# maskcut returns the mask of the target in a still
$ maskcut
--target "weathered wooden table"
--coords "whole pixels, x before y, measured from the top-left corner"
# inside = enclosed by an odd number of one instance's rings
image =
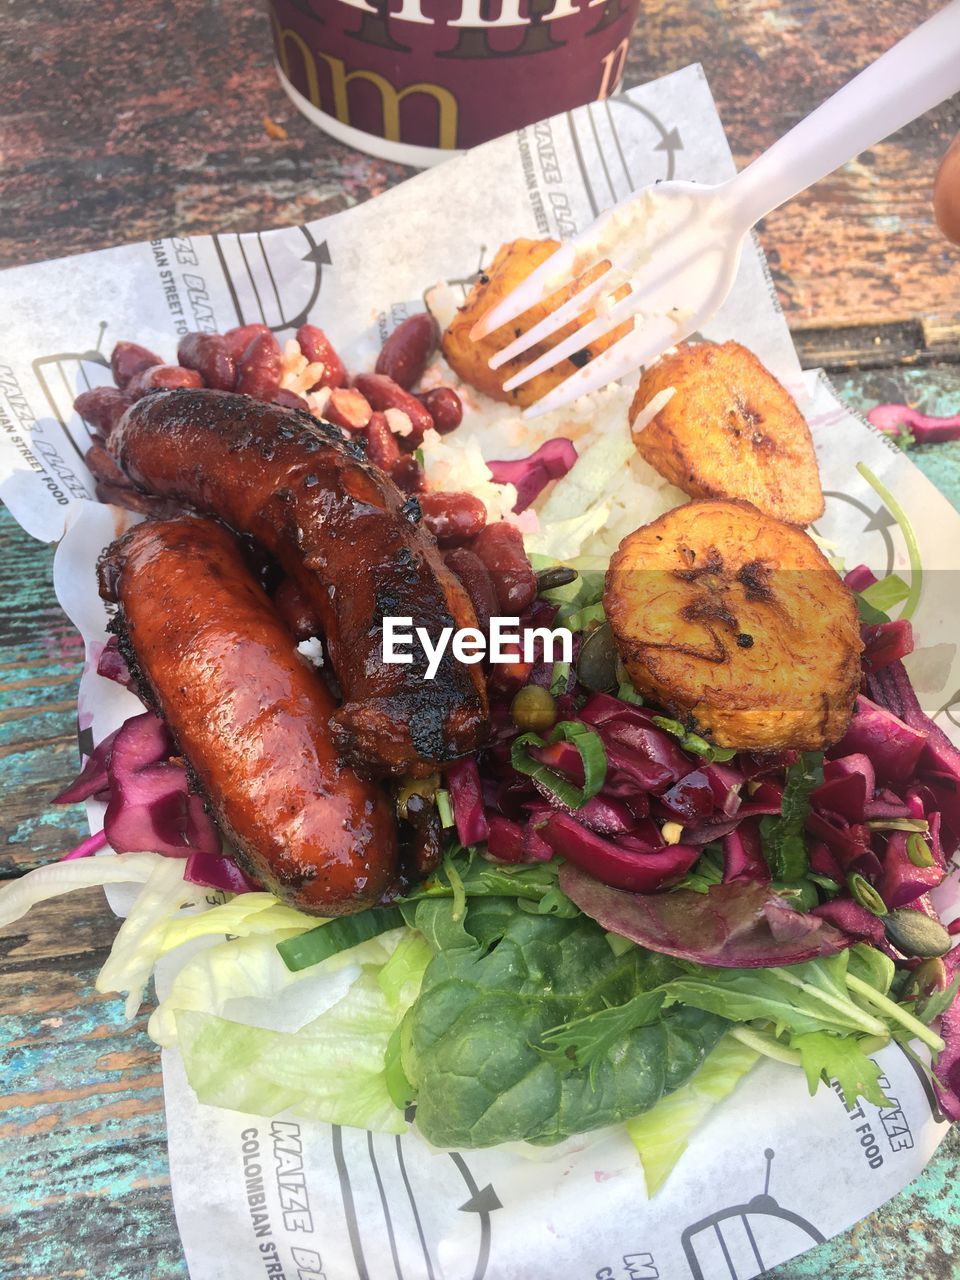
[[[293,112],[274,78],[265,10],[249,0],[159,0],[147,6],[97,0],[42,4],[13,0],[0,16],[7,61],[3,75],[0,264],[9,265],[170,233],[248,230],[309,220],[367,199],[408,174],[333,144]],[[118,1000],[97,996],[92,983],[112,940],[115,924],[98,890],[56,901],[0,935],[0,1272],[1,1280],[185,1280],[186,1271],[171,1209],[158,1055],[144,1033],[144,1017],[128,1029]],[[769,217],[760,233],[805,365],[825,365],[852,405],[907,400],[934,414],[960,410],[960,252],[943,243],[932,224],[929,193],[938,157],[960,125],[960,101],[954,100]],[[938,7],[929,0],[886,0],[818,6],[803,0],[648,0],[631,53],[626,81],[634,84],[698,59],[703,62],[739,163],[744,163],[867,61]],[[1,878],[60,856],[85,834],[80,809],[53,809],[48,800],[77,766],[74,715],[80,640],[52,599],[51,548],[30,541],[4,512],[0,516],[0,572],[3,584],[0,726]],[[943,1280],[960,1275],[960,1133],[954,1131],[919,1181],[851,1231],[775,1272],[781,1278]],[[960,445],[915,451],[915,459],[960,507]]]

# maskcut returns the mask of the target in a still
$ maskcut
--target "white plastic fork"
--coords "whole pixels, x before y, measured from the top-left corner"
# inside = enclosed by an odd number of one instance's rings
[[[592,306],[596,317],[503,383],[506,391],[520,386],[629,321],[632,329],[524,411],[530,418],[558,408],[641,367],[703,326],[722,304],[733,286],[746,236],[759,219],[840,166],[960,90],[960,0],[953,1],[875,61],[731,180],[714,186],[682,181],[660,182],[640,190],[607,211],[577,237],[565,243],[473,327],[473,341],[494,332],[593,267],[609,264],[598,278],[494,356],[489,367],[496,369],[548,338]],[[617,302],[612,294],[626,285],[628,293]]]

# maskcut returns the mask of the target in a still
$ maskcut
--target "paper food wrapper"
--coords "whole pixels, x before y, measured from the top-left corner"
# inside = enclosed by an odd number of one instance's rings
[[[895,1045],[877,1055],[890,1108],[846,1107],[835,1089],[823,1087],[810,1099],[800,1072],[768,1061],[753,1071],[698,1131],[662,1190],[649,1201],[636,1154],[623,1129],[586,1136],[555,1149],[512,1148],[462,1153],[434,1151],[412,1130],[399,1138],[286,1119],[269,1120],[205,1107],[194,1098],[175,1050],[162,1054],[173,1196],[192,1280],[401,1277],[405,1280],[517,1280],[553,1276],[624,1280],[743,1280],[850,1226],[906,1185],[927,1163],[947,1128],[924,1075]],[[15,321],[0,368],[0,493],[23,527],[39,539],[62,539],[54,564],[57,597],[85,637],[88,661],[80,691],[80,744],[88,749],[134,709],[131,697],[91,670],[104,640],[105,613],[95,589],[95,558],[130,517],[96,503],[83,459],[90,437],[71,405],[80,389],[109,381],[107,353],[118,338],[134,340],[173,360],[178,334],[264,320],[283,337],[307,319],[329,330],[350,368],[369,368],[386,333],[441,279],[466,285],[501,242],[520,235],[568,237],[633,188],[670,176],[715,183],[735,170],[703,73],[694,66],[645,87],[503,137],[356,208],[304,227],[241,235],[164,239],[8,271],[1,278],[4,314]],[[734,337],[751,349],[795,392],[812,426],[828,502],[816,532],[835,543],[849,566],[863,561],[882,573],[907,568],[906,548],[894,519],[854,467],[863,460],[895,494],[917,529],[927,578],[915,625],[922,647],[911,668],[925,707],[950,733],[960,680],[951,607],[950,550],[960,543],[960,517],[899,450],[840,405],[822,376],[802,374],[757,249],[748,244],[734,292],[704,334],[719,340]],[[278,1027],[298,1025],[336,997],[342,979],[311,985],[309,1005],[278,1010]],[[938,895],[945,920],[960,913],[957,867]],[[178,960],[175,952],[159,979],[161,994]]]

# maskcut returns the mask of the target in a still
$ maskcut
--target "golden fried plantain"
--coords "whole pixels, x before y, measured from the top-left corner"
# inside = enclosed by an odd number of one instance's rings
[[[799,525],[809,524],[823,513],[824,505],[818,469],[808,426],[789,393],[751,352],[736,342],[685,344],[644,372],[629,413],[631,425],[656,393],[673,386],[675,395],[647,426],[633,435],[640,454],[666,478],[692,496],[745,499],[769,515]]]
[[[599,264],[512,322],[477,342],[470,340],[470,331],[477,321],[525,279],[560,246],[558,241],[519,239],[501,246],[492,263],[482,275],[442,336],[441,345],[445,359],[462,380],[494,399],[525,407],[539,399],[580,367],[630,330],[630,323],[622,325],[606,336],[511,392],[503,391],[503,383],[554,345],[595,317],[591,308],[577,321],[562,328],[546,342],[537,344],[497,370],[491,370],[487,364],[493,355],[561,305],[576,292],[591,282],[606,264]]]
[[[745,501],[695,501],[670,512],[626,537],[611,561],[605,580],[604,605],[620,655],[638,691],[719,745],[753,750],[820,749],[840,739],[847,728],[859,686],[862,643],[853,596],[810,537],[802,530],[764,514]]]

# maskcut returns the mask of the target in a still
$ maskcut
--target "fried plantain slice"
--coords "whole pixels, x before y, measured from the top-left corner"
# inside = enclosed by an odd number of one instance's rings
[[[753,353],[736,342],[684,344],[644,373],[629,412],[630,424],[657,393],[672,386],[675,396],[645,428],[633,434],[640,454],[666,478],[692,496],[745,499],[769,515],[799,525],[807,525],[823,514],[824,504],[818,468],[808,426],[791,396]]]
[[[810,537],[802,530],[764,514],[745,501],[696,501],[670,512],[626,537],[611,561],[605,580],[604,605],[620,655],[634,685],[642,694],[721,746],[755,750],[818,749],[838,741],[845,732],[859,687],[862,644],[853,596]]]
[[[593,280],[606,263],[598,264],[552,296],[478,342],[471,341],[469,334],[474,324],[526,278],[560,246],[558,241],[518,239],[501,246],[491,264],[482,275],[442,336],[441,345],[445,359],[460,379],[496,400],[526,407],[546,394],[567,377],[630,330],[630,323],[625,324],[511,392],[503,391],[503,382],[595,317],[591,308],[577,321],[562,328],[546,342],[538,343],[497,370],[490,370],[488,362],[494,354],[548,315]]]

